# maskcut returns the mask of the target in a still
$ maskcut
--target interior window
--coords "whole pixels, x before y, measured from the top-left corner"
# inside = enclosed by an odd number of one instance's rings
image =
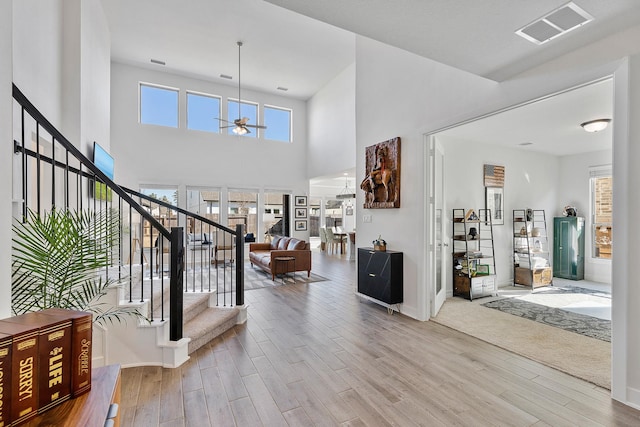
[[[262,220],[265,233],[270,236],[277,235],[284,235],[283,222],[284,224],[283,216],[281,212],[283,208],[283,199],[284,193],[275,191],[265,191],[264,195],[265,211]],[[269,213],[266,212],[268,209]]]
[[[264,138],[267,139],[286,142],[291,142],[291,110],[270,106],[264,106],[264,124],[268,128],[264,130]]]
[[[157,125],[178,128],[178,89],[157,86],[140,83],[140,108],[139,115],[140,123]]]
[[[229,99],[228,102],[228,110],[227,112],[229,124],[233,125],[234,120],[239,118],[241,119],[245,117],[249,119],[247,124],[252,125],[258,125],[258,105],[254,103],[241,102],[240,108],[240,112],[238,112],[238,101]],[[257,138],[258,129],[254,128],[249,128],[250,132],[240,136]],[[233,131],[234,126],[230,126],[228,129],[228,134],[235,135]]]
[[[189,92],[187,94],[187,128],[193,130],[197,130],[209,132],[219,133],[220,127],[220,121],[216,119],[220,118],[220,109],[221,101],[219,97]]]
[[[230,189],[228,195],[228,227],[235,230],[236,224],[244,224],[245,233],[252,233],[256,236],[257,230],[257,191],[239,190]]]
[[[613,201],[611,167],[604,169],[591,170],[591,174],[592,212],[592,238],[593,258],[610,259],[612,255],[612,217]]]

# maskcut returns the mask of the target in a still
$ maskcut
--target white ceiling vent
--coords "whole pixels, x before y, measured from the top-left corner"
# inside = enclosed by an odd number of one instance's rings
[[[551,12],[539,19],[531,23],[516,31],[516,34],[536,44],[540,45],[583,25],[590,22],[595,18],[572,2],[570,2]]]

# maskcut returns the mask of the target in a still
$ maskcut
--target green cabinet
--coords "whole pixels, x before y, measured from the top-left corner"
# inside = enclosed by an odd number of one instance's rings
[[[585,239],[584,218],[580,217],[556,217],[554,220],[554,246],[553,269],[553,276],[573,280],[580,280],[584,279],[584,265]]]

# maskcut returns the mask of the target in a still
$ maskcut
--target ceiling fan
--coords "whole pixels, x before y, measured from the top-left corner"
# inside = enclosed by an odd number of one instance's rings
[[[229,125],[219,127],[222,129],[225,128],[229,128],[233,127],[233,133],[240,135],[244,135],[251,132],[249,128],[261,129],[265,129],[268,127],[261,125],[254,125],[248,124],[249,118],[245,117],[241,117],[241,86],[240,73],[241,57],[240,53],[243,43],[240,41],[237,42],[238,48],[238,118],[233,121],[233,123],[227,120],[219,118],[217,119],[229,123]]]

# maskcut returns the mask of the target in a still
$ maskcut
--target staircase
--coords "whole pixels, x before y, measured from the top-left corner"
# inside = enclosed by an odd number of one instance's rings
[[[13,90],[15,109],[21,111],[22,118],[13,133],[21,139],[14,141],[14,182],[22,191],[22,203],[13,205],[15,218],[26,218],[29,210],[41,215],[55,207],[59,209],[96,211],[105,210],[115,211],[122,224],[117,246],[110,250],[111,265],[96,273],[116,282],[98,302],[104,307],[133,307],[148,318],[148,322],[132,318],[126,322],[101,325],[94,322],[93,357],[94,366],[118,363],[124,366],[157,365],[176,368],[186,361],[191,353],[237,324],[246,322],[246,308],[244,304],[244,264],[232,261],[244,259],[244,230],[241,224],[234,231],[209,219],[117,185],[60,133],[14,85]],[[208,236],[208,245],[194,250],[194,236]]]

